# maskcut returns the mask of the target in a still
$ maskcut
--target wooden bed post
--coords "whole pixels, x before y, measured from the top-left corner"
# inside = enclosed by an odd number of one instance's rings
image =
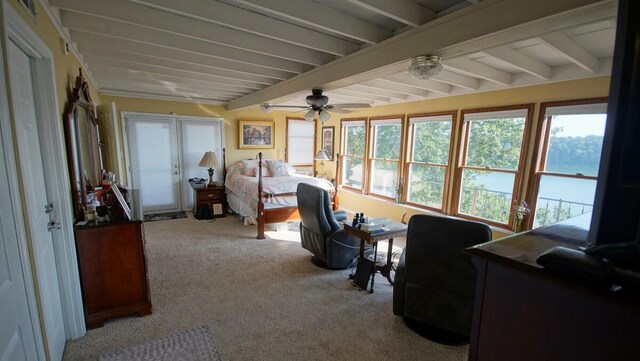
[[[258,232],[257,239],[264,239],[265,223],[264,209],[263,196],[262,171],[262,155],[261,151],[258,155],[258,197],[257,210]]]
[[[226,178],[226,149],[224,148],[222,148],[222,172],[223,177],[222,182],[223,186],[224,186]]]
[[[336,154],[336,173],[334,177],[334,183],[333,181],[334,189],[333,210],[336,211],[339,209],[339,201],[338,190],[339,178],[337,178],[341,175],[340,164],[340,153]]]

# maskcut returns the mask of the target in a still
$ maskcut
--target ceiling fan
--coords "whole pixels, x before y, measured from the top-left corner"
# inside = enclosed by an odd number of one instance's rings
[[[340,113],[348,113],[348,108],[367,108],[372,106],[368,103],[354,103],[332,104],[328,104],[329,98],[323,94],[323,90],[320,88],[312,88],[312,95],[306,96],[306,101],[307,105],[275,105],[267,103],[261,104],[260,109],[264,112],[270,112],[272,109],[281,108],[309,110],[304,115],[305,120],[309,121],[313,121],[317,112],[320,122],[324,122],[331,118],[329,111]]]

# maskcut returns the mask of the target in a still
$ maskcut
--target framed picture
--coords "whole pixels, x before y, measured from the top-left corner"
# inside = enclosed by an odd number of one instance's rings
[[[274,121],[241,121],[239,123],[239,127],[238,131],[239,135],[239,149],[273,149],[274,147],[275,125]]]
[[[327,152],[330,157],[330,160],[334,161],[334,134],[335,126],[326,126],[322,128],[322,148]]]

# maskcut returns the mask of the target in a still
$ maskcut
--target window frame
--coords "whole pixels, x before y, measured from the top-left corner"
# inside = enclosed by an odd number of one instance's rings
[[[566,178],[571,178],[591,180],[597,180],[599,176],[588,176],[576,174],[549,172],[544,171],[546,164],[548,150],[550,137],[551,116],[546,116],[547,108],[554,107],[570,106],[596,104],[608,104],[608,97],[595,97],[569,100],[545,102],[540,103],[538,118],[536,126],[532,157],[530,166],[529,177],[529,183],[526,199],[531,211],[523,225],[523,229],[532,229],[534,224],[540,183],[543,176],[550,176]]]
[[[362,194],[365,194],[367,174],[367,160],[369,127],[368,118],[366,117],[359,118],[341,118],[340,123],[340,153],[337,158],[340,164],[339,174],[336,174],[337,180],[336,184],[345,189]],[[346,132],[344,131],[349,122],[362,122],[365,129],[365,145],[362,157],[347,155],[346,152]],[[343,180],[343,176],[345,161],[344,163],[345,158],[353,158],[362,159],[362,178],[361,182],[362,186],[361,188],[357,188],[344,184]]]
[[[289,163],[289,123],[291,120],[298,121],[302,121],[307,122],[304,118],[300,117],[295,117],[287,116],[285,124],[285,144],[284,159],[285,163]],[[313,151],[312,158],[314,158],[317,153],[317,122],[314,118],[313,125],[314,132],[313,137]],[[315,161],[312,159],[311,163],[307,164],[300,164],[292,165],[292,167],[297,168],[313,168],[313,175],[316,171]]]
[[[375,160],[393,162],[397,162],[397,176],[395,181],[397,185],[403,176],[403,161],[406,148],[405,123],[406,117],[403,113],[402,115],[396,115],[376,117],[370,117],[368,120],[367,135],[367,153],[366,192],[365,194],[378,198],[390,200],[398,204],[403,204],[404,200],[403,196],[405,192],[405,183],[402,184],[401,197],[401,202],[397,202],[398,198],[391,197],[381,194],[376,193],[371,191],[371,181],[372,167]],[[393,160],[374,157],[375,147],[376,126],[373,122],[381,120],[395,120],[396,118],[399,122],[400,127],[400,147],[397,161]]]
[[[452,192],[452,188],[450,184],[453,176],[452,171],[453,167],[455,144],[455,133],[457,129],[457,111],[448,111],[424,113],[410,114],[406,115],[406,138],[403,143],[406,145],[406,155],[404,161],[404,171],[403,177],[405,181],[403,185],[402,198],[402,203],[408,205],[422,209],[431,210],[446,214],[449,197]],[[441,116],[451,116],[451,131],[448,157],[448,161],[446,165],[424,162],[417,162],[412,160],[414,153],[414,142],[415,124],[410,124],[412,118],[421,118],[438,117]],[[445,176],[443,186],[443,196],[441,207],[437,208],[430,206],[408,201],[409,193],[409,174],[412,164],[441,167],[445,168]]]
[[[479,221],[496,227],[513,229],[514,217],[512,210],[513,203],[518,201],[523,188],[524,174],[527,163],[526,162],[531,125],[535,103],[521,104],[469,109],[462,109],[460,116],[457,145],[458,151],[458,155],[455,168],[452,203],[451,207],[453,216]],[[473,120],[465,120],[466,114],[484,113],[517,110],[524,109],[526,113],[523,133],[517,169],[515,170],[487,167],[483,168],[466,165],[469,145],[470,125]],[[507,223],[503,223],[496,221],[463,213],[460,212],[460,206],[463,172],[465,169],[506,173],[514,174],[514,182],[511,195],[511,203],[509,209],[509,215]]]

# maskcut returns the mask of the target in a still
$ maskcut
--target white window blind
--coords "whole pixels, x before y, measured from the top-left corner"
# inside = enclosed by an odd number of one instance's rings
[[[453,118],[452,115],[440,115],[436,116],[416,117],[414,117],[410,118],[410,124],[441,121],[452,121]]]
[[[607,111],[607,103],[596,103],[594,104],[587,104],[564,106],[548,107],[545,111],[545,116],[569,115],[590,114],[605,114]]]
[[[347,121],[342,123],[343,127],[352,127],[361,126],[365,126],[365,122],[364,120],[358,121]]]
[[[371,125],[375,126],[380,125],[388,125],[399,124],[401,123],[401,119],[399,118],[395,118],[391,119],[384,119],[372,120],[370,121]]]
[[[464,114],[464,121],[485,120],[497,119],[516,118],[523,118],[527,116],[527,109],[514,109],[512,110],[498,111],[488,112],[468,113]]]
[[[287,162],[293,165],[306,165],[313,164],[314,154],[313,155],[314,147],[315,122],[308,122],[304,120],[298,120],[288,119],[287,136]]]

